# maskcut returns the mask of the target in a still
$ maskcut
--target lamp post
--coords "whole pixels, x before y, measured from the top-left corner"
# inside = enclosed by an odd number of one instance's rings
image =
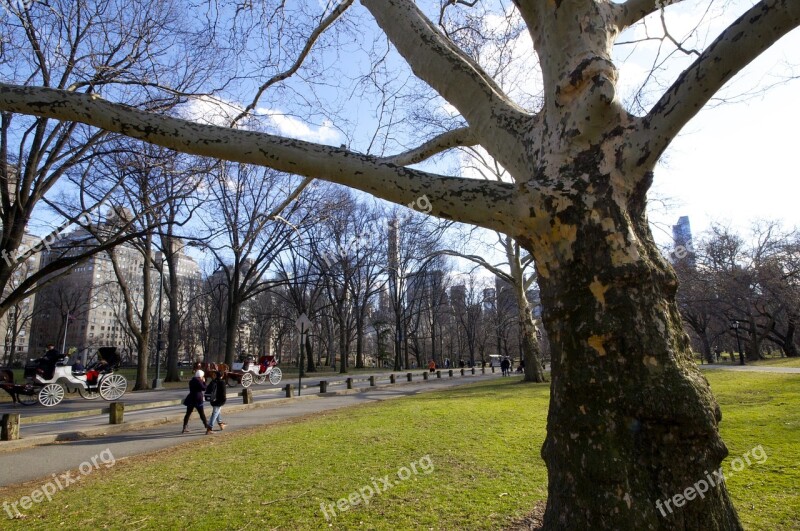
[[[739,320],[732,320],[731,323],[730,328],[734,330],[737,342],[737,347],[739,355],[740,361],[739,365],[745,365],[745,361],[741,347],[739,333],[738,335],[739,325]]]
[[[68,326],[70,318],[69,311],[68,311],[65,318],[65,327],[64,334],[62,342],[62,348],[61,352],[62,354],[66,354],[66,343]]]
[[[163,255],[160,251],[156,253],[156,258],[159,274],[159,286],[158,309],[157,334],[156,351],[156,374],[152,386],[153,389],[158,389],[162,388],[162,382],[160,376],[160,354],[162,346],[162,328],[163,324],[162,315],[163,272]]]

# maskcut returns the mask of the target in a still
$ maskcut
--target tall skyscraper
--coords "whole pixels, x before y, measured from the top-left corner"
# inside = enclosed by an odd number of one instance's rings
[[[675,262],[686,260],[693,268],[695,264],[695,257],[692,240],[692,236],[689,218],[688,216],[681,216],[676,225],[673,225],[673,233],[674,249],[673,256]]]

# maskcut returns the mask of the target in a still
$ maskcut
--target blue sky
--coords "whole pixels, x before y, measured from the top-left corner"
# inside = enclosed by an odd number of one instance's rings
[[[755,219],[780,219],[789,227],[800,225],[800,210],[796,205],[793,180],[799,176],[794,161],[798,145],[795,127],[800,121],[800,103],[796,102],[797,82],[772,87],[765,93],[758,93],[738,103],[728,103],[703,110],[674,141],[657,168],[652,197],[669,197],[671,209],[653,208],[650,213],[656,239],[663,244],[671,237],[669,228],[681,215],[689,215],[695,235],[702,233],[713,222],[728,224],[743,233]],[[280,99],[267,100],[259,109],[270,130],[288,136],[334,145],[346,144],[359,151],[367,151],[378,123],[376,102],[356,98],[338,110],[346,119],[341,125],[319,113],[304,114],[295,109],[281,107]],[[723,91],[723,95],[734,99],[791,75],[791,63],[800,65],[800,31],[795,30],[750,66]],[[666,9],[665,16],[671,32],[687,38],[687,44],[701,46],[751,4],[747,1],[733,0],[719,5],[710,22],[709,35],[692,31],[695,14],[710,2],[689,1]],[[651,39],[634,46],[618,46],[615,50],[620,68],[620,98],[626,100],[648,72],[661,41]],[[366,57],[351,49],[346,54],[335,57],[333,71],[346,72],[364,67]],[[620,39],[629,41],[659,34],[660,15],[655,15]],[[371,42],[374,25],[357,2],[353,8],[362,44]],[[676,58],[661,75],[662,88],[671,82],[692,58]],[[523,34],[515,44],[519,57],[530,57],[530,38]],[[208,117],[215,105],[201,102],[194,104],[193,115]],[[438,163],[433,169],[444,173],[454,165],[452,160]],[[389,54],[389,70],[402,67],[397,57]],[[535,82],[524,89],[536,93]],[[396,82],[402,84],[404,78],[400,74]],[[410,145],[418,140],[405,139]],[[370,152],[378,152],[373,143]]]

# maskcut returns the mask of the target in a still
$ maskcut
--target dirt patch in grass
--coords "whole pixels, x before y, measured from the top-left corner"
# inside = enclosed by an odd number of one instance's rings
[[[541,500],[536,503],[532,511],[524,517],[512,523],[512,525],[505,531],[538,531],[542,529],[546,504],[546,500]]]

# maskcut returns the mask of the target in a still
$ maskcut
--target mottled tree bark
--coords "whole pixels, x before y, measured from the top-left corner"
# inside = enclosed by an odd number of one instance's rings
[[[663,513],[655,502],[670,500],[718,468],[727,451],[717,431],[721,414],[707,383],[690,358],[690,341],[683,331],[675,299],[676,277],[654,244],[643,212],[644,196],[635,197],[620,206],[607,177],[591,167],[576,166],[572,169],[584,179],[584,187],[594,187],[597,193],[590,198],[577,187],[567,210],[552,213],[553,224],[567,223],[574,228],[574,242],[568,253],[551,250],[559,258],[540,271],[543,318],[552,347],[552,381],[547,437],[541,453],[550,471],[545,529],[741,529],[724,485],[711,486],[703,499],[697,498]],[[610,250],[608,240],[613,234],[624,235]]]
[[[521,288],[514,286],[516,295],[523,352],[525,365],[524,366],[524,381],[539,383],[546,381],[538,339],[536,331],[536,325],[533,319],[530,306],[524,292]]]

